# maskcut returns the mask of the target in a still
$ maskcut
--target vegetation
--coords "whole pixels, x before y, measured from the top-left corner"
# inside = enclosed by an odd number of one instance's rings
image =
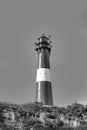
[[[45,106],[40,102],[32,102],[20,105],[21,104],[15,104],[4,102],[0,102],[0,130],[75,130],[86,130],[87,128],[87,105],[85,106],[76,102],[72,104],[67,106],[68,107],[59,107],[55,106],[49,107],[51,106]],[[72,120],[73,122],[74,120],[74,126],[73,124]]]

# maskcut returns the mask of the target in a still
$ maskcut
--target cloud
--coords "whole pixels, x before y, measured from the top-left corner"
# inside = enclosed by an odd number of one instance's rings
[[[86,97],[81,97],[76,101],[84,105],[87,105],[87,97],[85,96]]]

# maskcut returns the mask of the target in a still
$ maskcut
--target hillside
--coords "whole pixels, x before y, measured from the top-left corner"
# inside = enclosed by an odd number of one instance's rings
[[[64,130],[68,129],[70,130],[74,129],[78,130],[82,129],[83,130],[87,129],[87,106],[81,105],[83,104],[76,103],[76,102],[72,104],[67,106],[68,107],[49,106],[45,106],[40,102],[41,103],[36,102],[32,102],[24,104],[15,104],[4,102],[0,102],[0,130],[27,130],[31,129],[32,130],[45,130],[43,129],[52,130]]]

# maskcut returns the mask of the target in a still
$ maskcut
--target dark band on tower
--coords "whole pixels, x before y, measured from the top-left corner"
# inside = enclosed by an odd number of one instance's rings
[[[37,69],[36,80],[36,95],[35,100],[38,102],[43,102],[44,105],[53,105],[52,92],[52,86],[50,74],[50,61],[49,61],[51,49],[51,43],[50,39],[43,34],[39,39],[38,37],[39,42],[34,44],[36,45],[36,46],[35,50],[37,51],[38,61]]]

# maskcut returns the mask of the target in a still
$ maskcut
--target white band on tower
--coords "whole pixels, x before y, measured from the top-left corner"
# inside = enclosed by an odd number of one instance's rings
[[[45,68],[40,68],[38,69],[37,69],[36,82],[45,81],[50,81],[51,83],[50,70],[51,69]]]

